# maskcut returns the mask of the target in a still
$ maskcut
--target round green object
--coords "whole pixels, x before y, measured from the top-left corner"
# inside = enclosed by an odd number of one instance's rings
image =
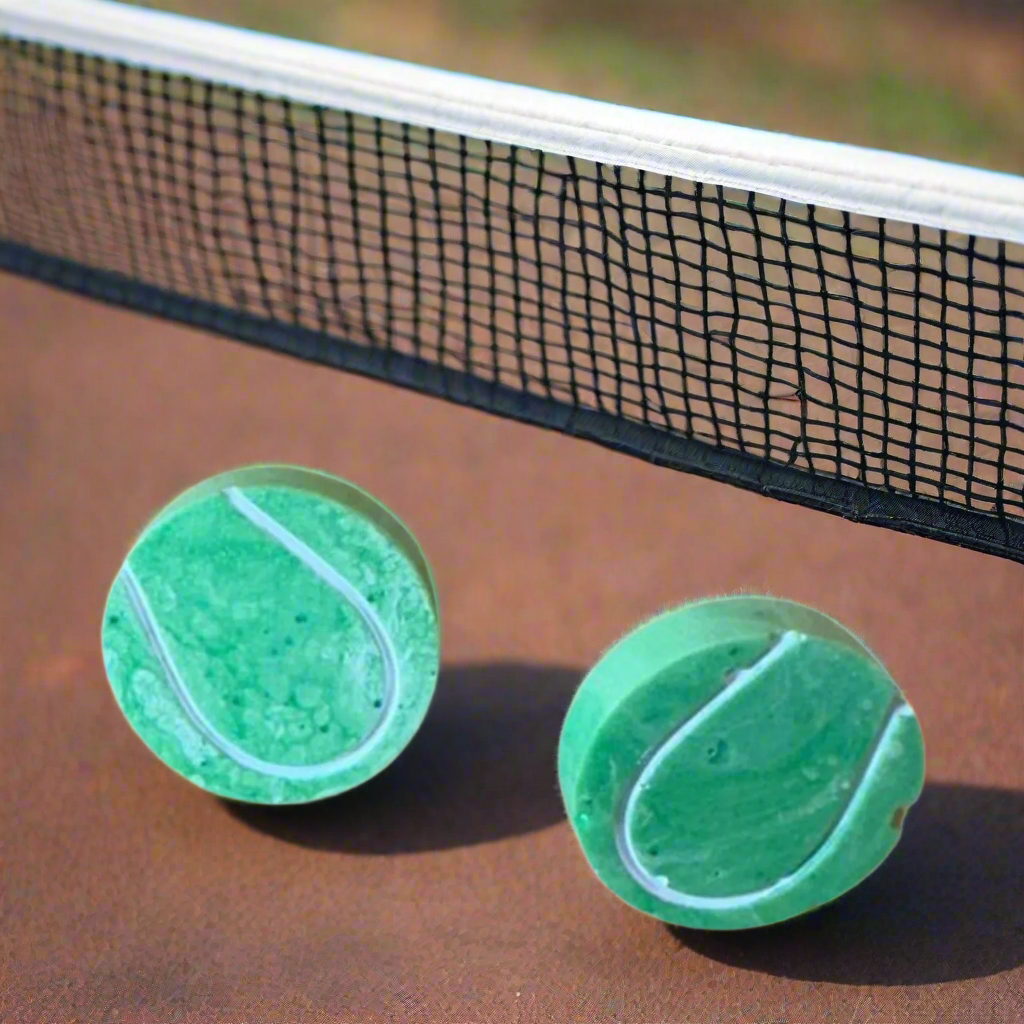
[[[357,786],[385,768],[405,748],[423,721],[434,691],[439,668],[439,626],[436,594],[428,564],[412,535],[390,511],[359,488],[325,473],[288,466],[255,466],[219,475],[186,491],[156,516],[138,537],[114,582],[105,609],[101,638],[105,667],[116,701],[136,733],[165,764],[205,790],[233,800],[271,804],[301,803],[328,797]]]
[[[618,641],[585,678],[569,709],[560,738],[557,773],[569,820],[590,866],[609,889],[632,907],[668,922],[692,928],[723,930],[757,927],[782,921],[824,905],[858,884],[884,861],[899,840],[905,815],[921,793],[924,775],[924,744],[916,716],[883,666],[858,638],[830,618],[805,606],[766,597],[742,596],[700,601],[659,615]]]

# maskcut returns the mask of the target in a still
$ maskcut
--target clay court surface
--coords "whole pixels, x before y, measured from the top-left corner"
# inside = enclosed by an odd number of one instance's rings
[[[1024,1015],[1024,705],[1024,567],[790,506],[634,461],[597,447],[75,298],[12,277],[0,277],[0,853],[0,1021],[273,1024],[286,1021],[603,1022],[842,1022],[1011,1022]],[[816,605],[857,630],[886,662],[919,714],[928,747],[928,785],[892,858],[857,890],[810,918],[762,932],[719,936],[678,933],[621,905],[590,875],[561,812],[553,767],[560,720],[581,674],[622,631],[670,603],[739,590],[764,591]],[[181,488],[221,469],[268,459],[318,466],[360,483],[397,511],[418,535],[439,578],[446,662],[436,700],[421,733],[397,764],[359,791],[307,809],[239,811],[186,785],[150,755],[119,716],[103,674],[98,632],[105,592],[137,527]]]

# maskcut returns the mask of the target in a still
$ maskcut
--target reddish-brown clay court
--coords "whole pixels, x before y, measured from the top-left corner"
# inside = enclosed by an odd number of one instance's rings
[[[557,1022],[996,1024],[1024,1019],[1024,567],[772,501],[631,460],[607,450],[120,311],[3,275],[0,293],[0,1021],[255,1024],[340,1021]],[[558,728],[575,685],[608,644],[641,619],[675,602],[744,589],[814,604],[860,633],[884,660],[918,712],[927,744],[928,782],[892,858],[856,891],[811,917],[757,933],[708,935],[676,932],[621,905],[592,876],[563,817],[554,774]],[[237,810],[186,784],[152,757],[121,718],[104,677],[98,637],[105,592],[138,527],[182,488],[217,471],[256,461],[287,461],[325,469],[362,485],[396,511],[417,534],[439,579],[445,665],[428,721],[404,757],[367,786],[324,804],[281,810]]]

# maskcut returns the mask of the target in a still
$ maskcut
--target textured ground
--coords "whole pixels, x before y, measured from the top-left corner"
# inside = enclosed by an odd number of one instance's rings
[[[594,447],[88,303],[20,280],[2,278],[0,363],[0,857],[0,1020],[15,1022],[135,1022],[428,1021],[766,1022],[1008,1022],[1024,1014],[1024,699],[1024,570],[1016,565],[810,512],[642,464]],[[744,587],[815,604],[861,633],[885,660],[920,716],[928,753],[928,786],[891,861],[855,892],[818,916],[768,932],[714,937],[675,933],[616,902],[591,876],[563,819],[555,784],[555,748],[562,715],[581,673],[621,631],[668,603]],[[404,756],[378,780],[331,803],[287,812],[236,811],[182,782],[150,756],[120,718],[103,676],[98,637],[104,596],[133,533],[158,506],[192,481],[235,465],[270,458],[319,466],[358,481],[395,509],[418,534],[439,576],[446,667],[423,731]]]

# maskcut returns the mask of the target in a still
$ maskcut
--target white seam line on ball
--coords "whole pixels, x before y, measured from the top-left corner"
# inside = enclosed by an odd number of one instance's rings
[[[382,660],[384,693],[382,708],[376,724],[357,746],[337,760],[343,760],[363,751],[382,731],[394,713],[399,687],[398,656],[389,632],[374,608],[355,586],[315,551],[252,501],[238,487],[228,487],[222,492],[236,510],[296,558],[312,572],[351,604],[363,620],[377,647]]]
[[[883,729],[866,767],[843,813],[829,835],[797,869],[761,890],[734,895],[717,897],[699,896],[673,889],[645,868],[639,860],[629,827],[635,804],[647,782],[667,755],[710,713],[728,698],[727,694],[741,681],[738,675],[737,680],[718,694],[694,716],[671,734],[646,764],[624,802],[623,811],[616,823],[616,843],[622,864],[634,880],[649,893],[665,902],[691,909],[724,909],[751,908],[792,888],[830,856],[841,841],[845,823],[867,798],[871,781],[892,740],[893,733],[902,719],[914,716],[912,709],[901,700],[894,701]],[[741,673],[746,675],[742,682],[747,684],[772,661],[805,637],[790,631],[757,662]]]
[[[288,765],[269,762],[253,756],[216,730],[193,699],[166,644],[140,582],[127,562],[121,572],[133,612],[180,706],[198,732],[225,755],[241,766],[266,776],[299,781],[318,779],[351,767],[382,734],[383,727],[393,714],[398,690],[397,656],[389,634],[374,610],[351,584],[320,557],[243,495],[232,487],[224,492],[229,501],[248,520],[268,534],[352,604],[361,615],[380,651],[384,668],[384,705],[374,726],[358,745],[338,757],[315,765]]]

